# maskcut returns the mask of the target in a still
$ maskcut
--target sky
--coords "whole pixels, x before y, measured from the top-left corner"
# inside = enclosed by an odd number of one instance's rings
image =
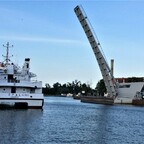
[[[143,61],[144,53],[144,1],[135,0],[80,0],[82,1],[74,0],[40,0],[20,0],[22,1],[14,0],[0,0],[0,62],[5,59],[1,56],[6,54],[3,44],[9,43],[15,46],[10,49],[11,60],[21,66],[23,65],[25,57],[31,59],[30,71],[37,74],[37,80],[43,81],[43,87],[47,82],[52,86],[55,82],[60,82],[61,84],[78,80],[84,83],[90,84],[94,88],[99,80],[102,78],[98,65],[91,47],[81,26],[74,12],[74,8],[78,5],[81,5],[86,13],[89,20],[101,44],[105,56],[109,65],[111,59],[114,59],[114,77],[130,77],[134,76],[139,77],[144,77],[144,59]]]

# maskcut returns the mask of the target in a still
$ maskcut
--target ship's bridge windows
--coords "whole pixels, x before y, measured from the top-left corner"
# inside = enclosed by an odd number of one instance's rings
[[[128,84],[124,85],[120,85],[119,88],[130,88],[130,85]]]

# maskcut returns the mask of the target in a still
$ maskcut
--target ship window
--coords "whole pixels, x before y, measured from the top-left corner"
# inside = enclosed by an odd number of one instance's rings
[[[126,84],[128,85],[120,85],[119,88],[130,88],[130,85]]]
[[[12,80],[13,79],[13,75],[8,75],[8,80]]]
[[[3,78],[6,79],[6,77]]]
[[[4,89],[3,89],[4,91],[6,90]]]
[[[35,93],[35,89],[31,88],[33,89],[30,89],[30,93]]]
[[[11,93],[16,93],[16,87],[11,87]]]
[[[22,90],[25,91],[25,89]]]

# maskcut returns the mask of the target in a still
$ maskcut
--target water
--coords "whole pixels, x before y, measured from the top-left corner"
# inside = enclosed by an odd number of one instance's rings
[[[126,106],[111,106],[101,105],[82,103],[77,100],[73,100],[72,98],[58,97],[46,97],[45,100],[44,110],[0,110],[0,144],[54,144],[142,144],[144,140],[144,107]]]

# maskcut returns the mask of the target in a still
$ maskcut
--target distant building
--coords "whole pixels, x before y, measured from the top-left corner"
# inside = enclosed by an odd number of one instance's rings
[[[136,82],[144,82],[144,77],[131,77],[125,78],[121,77],[123,78],[115,78],[117,82],[121,83],[125,83]]]

